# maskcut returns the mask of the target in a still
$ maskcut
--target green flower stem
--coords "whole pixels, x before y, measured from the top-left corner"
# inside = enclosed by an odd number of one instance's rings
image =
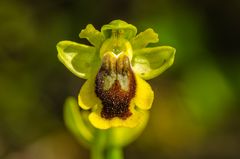
[[[107,150],[106,153],[106,159],[122,159],[124,158],[122,148],[119,144],[117,144],[116,140],[119,140],[119,138],[116,138],[118,137],[114,134],[116,130],[116,128],[110,128],[112,129],[108,129],[107,134],[108,134],[107,137],[107,146],[108,146],[106,150]]]
[[[91,149],[91,159],[121,159],[125,158],[123,156],[122,148],[120,146],[114,145],[112,143],[114,139],[112,137],[112,130],[97,130],[94,142],[93,143]]]
[[[91,159],[105,159],[104,156],[104,151],[106,144],[106,138],[107,136],[106,131],[98,130],[96,134],[95,139],[92,145],[91,150]]]
[[[124,158],[122,148],[120,147],[109,147],[107,150],[107,155],[106,159],[123,159]]]

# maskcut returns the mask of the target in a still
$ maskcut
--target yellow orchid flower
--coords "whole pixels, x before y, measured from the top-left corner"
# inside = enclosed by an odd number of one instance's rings
[[[148,43],[154,43],[158,42],[158,36],[152,29],[148,29],[137,35],[137,31],[136,27],[121,20],[114,20],[101,28],[101,32],[96,30],[90,23],[80,34],[80,38],[85,38],[93,45],[90,46],[70,41],[62,41],[57,44],[58,56],[59,60],[73,73],[79,77],[87,80],[82,87],[79,94],[78,99],[79,106],[85,110],[90,110],[89,120],[94,127],[101,129],[107,129],[113,127],[136,127],[145,120],[147,112],[151,107],[154,98],[154,94],[150,86],[145,80],[153,78],[157,76],[171,66],[174,60],[175,50],[174,48],[169,46],[147,47]]]

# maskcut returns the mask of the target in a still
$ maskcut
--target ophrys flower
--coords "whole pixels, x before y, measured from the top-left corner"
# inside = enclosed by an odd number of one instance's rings
[[[93,45],[90,46],[69,41],[62,41],[57,44],[58,56],[61,62],[72,72],[79,77],[87,80],[82,87],[79,94],[78,99],[80,107],[85,110],[90,110],[89,119],[92,124],[97,128],[104,129],[121,126],[126,127],[135,127],[144,120],[147,112],[151,107],[153,101],[154,95],[150,85],[145,80],[156,77],[172,65],[175,53],[175,49],[169,46],[149,47],[145,47],[150,43],[154,43],[158,42],[158,36],[152,29],[148,29],[136,36],[138,30],[132,25],[120,20],[114,20],[101,28],[101,32],[96,30],[90,23],[80,34],[80,38],[85,38]]]

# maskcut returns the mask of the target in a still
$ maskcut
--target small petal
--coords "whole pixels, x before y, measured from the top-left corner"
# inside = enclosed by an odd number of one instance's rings
[[[135,37],[133,38],[131,42],[133,49],[138,49],[146,47],[149,43],[155,43],[159,41],[158,36],[158,34],[154,32],[154,30],[150,28],[146,30],[145,31],[140,33]]]
[[[136,94],[134,98],[136,106],[140,108],[140,109],[147,110],[151,108],[154,97],[154,94],[152,90],[150,85],[145,81],[142,79],[137,75],[136,76],[136,80],[137,84],[135,85],[137,85],[136,90]]]
[[[87,79],[89,77],[93,67],[92,66],[93,61],[97,59],[96,56],[96,49],[93,47],[78,43],[69,41],[62,41],[57,44],[58,56],[59,60],[73,73],[77,76],[81,78]]]
[[[85,38],[93,45],[97,47],[101,47],[100,46],[104,40],[104,37],[102,33],[95,29],[93,25],[92,24],[88,24],[85,29],[80,32],[79,37],[81,38]]]
[[[94,80],[95,78],[91,77],[93,78],[89,78],[83,85],[78,96],[78,101],[79,105],[82,109],[87,110],[94,107],[95,106],[99,105],[100,102],[101,104],[101,102],[97,96],[96,95],[94,89],[95,91],[95,84]]]
[[[146,48],[135,50],[133,55],[132,64],[134,72],[138,74],[141,77],[146,80],[151,79],[159,75],[163,72],[173,64],[175,54],[175,50],[173,47],[167,46],[159,46],[161,47]]]

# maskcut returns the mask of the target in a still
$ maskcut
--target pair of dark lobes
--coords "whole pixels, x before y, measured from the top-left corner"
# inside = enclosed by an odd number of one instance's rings
[[[125,55],[120,55],[119,57],[115,57],[111,55],[108,54],[103,57],[101,67],[96,77],[95,83],[96,87],[95,88],[95,92],[98,98],[100,98],[103,106],[101,113],[101,117],[105,118],[106,119],[111,119],[115,117],[118,117],[124,120],[125,119],[132,115],[132,114],[129,109],[130,103],[132,98],[134,97],[136,89],[136,82],[134,74],[131,68],[130,62],[128,57]]]

